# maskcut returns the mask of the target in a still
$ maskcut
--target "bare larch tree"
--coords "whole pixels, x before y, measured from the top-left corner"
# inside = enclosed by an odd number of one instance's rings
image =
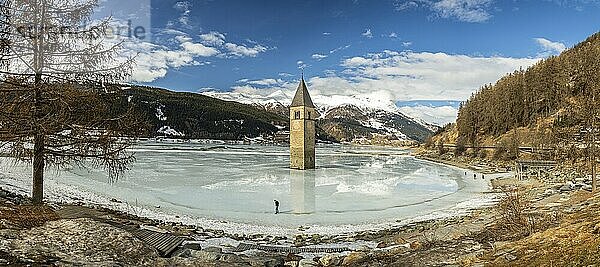
[[[44,171],[50,167],[83,166],[102,167],[106,169],[111,180],[118,178],[135,158],[127,150],[145,127],[138,120],[118,84],[129,77],[134,63],[132,56],[123,56],[123,40],[110,35],[111,20],[92,21],[91,16],[98,4],[98,0],[0,0],[0,151],[17,160],[33,164],[33,188],[32,199],[35,204],[42,203]]]

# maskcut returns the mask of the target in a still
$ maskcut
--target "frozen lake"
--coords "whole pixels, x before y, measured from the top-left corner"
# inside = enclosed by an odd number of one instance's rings
[[[482,196],[482,192],[486,191],[488,182],[479,178],[474,180],[471,172],[466,177],[463,170],[416,159],[408,155],[410,151],[402,149],[337,145],[318,145],[317,150],[317,169],[306,171],[289,170],[289,148],[281,146],[202,144],[187,143],[182,144],[147,143],[135,148],[137,161],[126,175],[115,183],[109,183],[103,171],[91,169],[71,169],[58,174],[49,170],[46,180],[46,192],[50,198],[70,192],[84,192],[97,198],[107,200],[115,198],[131,205],[135,204],[151,211],[197,218],[255,225],[294,228],[300,225],[315,225],[372,224],[405,220],[452,208]],[[30,190],[29,168],[25,166],[9,166],[4,159],[0,185],[10,184],[25,190]],[[274,215],[274,198],[281,203],[280,214]]]

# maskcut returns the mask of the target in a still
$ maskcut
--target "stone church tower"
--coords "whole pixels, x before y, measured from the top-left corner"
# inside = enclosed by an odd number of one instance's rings
[[[303,76],[298,87],[290,107],[290,168],[303,170],[315,168],[315,141],[316,137],[315,120],[318,116],[317,112],[308,92]]]

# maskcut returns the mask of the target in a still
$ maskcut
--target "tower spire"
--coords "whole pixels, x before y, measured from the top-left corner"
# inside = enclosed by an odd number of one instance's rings
[[[315,168],[315,146],[316,138],[315,121],[319,116],[309,94],[304,78],[304,69],[302,69],[300,82],[290,106],[290,167],[294,169],[300,169],[302,170]]]

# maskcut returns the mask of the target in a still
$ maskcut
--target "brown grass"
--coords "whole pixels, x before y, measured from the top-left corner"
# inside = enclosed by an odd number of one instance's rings
[[[58,215],[54,211],[53,209],[47,206],[19,205],[12,205],[0,204],[0,222],[0,228],[7,224],[13,227],[22,228],[30,228],[43,225],[45,222],[59,219]]]
[[[522,239],[502,244],[487,254],[484,258],[488,266],[600,266],[600,197],[583,192],[574,194],[573,202],[577,203],[586,202],[583,209],[560,219],[560,225],[536,232]],[[587,197],[592,197],[585,201],[581,201]]]
[[[527,191],[523,188],[507,187],[502,187],[502,197],[495,209],[496,216],[492,224],[485,229],[477,238],[483,243],[492,243],[498,241],[508,241],[517,240],[529,236],[534,233],[548,229],[559,224],[561,217],[561,213],[553,213],[537,212],[533,207],[526,194]]]

